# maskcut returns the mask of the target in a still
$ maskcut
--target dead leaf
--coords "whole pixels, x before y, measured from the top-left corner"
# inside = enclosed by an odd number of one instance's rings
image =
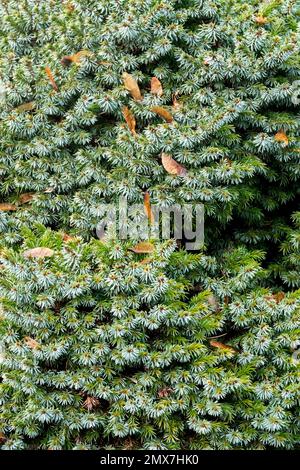
[[[72,55],[64,56],[61,60],[62,65],[67,66],[71,64],[71,63],[75,63],[78,66],[83,58],[91,56],[92,54],[91,52],[86,50],[82,50]]]
[[[13,204],[7,203],[0,203],[0,211],[13,211],[17,210],[17,206]]]
[[[146,191],[144,194],[144,210],[147,217],[151,225],[152,224],[153,224],[155,220],[153,212],[151,208],[150,198],[150,194]]]
[[[277,304],[281,302],[285,297],[285,293],[283,292],[279,292],[274,294],[264,296],[264,298],[268,301],[275,301]]]
[[[98,406],[99,406],[100,402],[97,398],[89,396],[88,396],[84,402],[83,405],[84,409],[85,408],[89,411],[90,411]]]
[[[260,25],[264,25],[264,24],[268,23],[269,20],[265,17],[261,15],[259,15],[255,17],[255,22]]]
[[[58,91],[58,87],[55,81],[52,73],[50,68],[47,66],[46,65],[45,70],[46,74],[49,80],[52,87],[55,91]]]
[[[47,193],[52,193],[54,190],[55,189],[50,187],[48,188],[47,188],[42,192]]]
[[[162,164],[166,171],[170,174],[175,175],[184,176],[187,174],[187,170],[181,165],[175,161],[171,155],[164,153],[163,152],[161,156],[162,160]]]
[[[279,292],[275,294],[274,293],[274,297],[276,301],[276,303],[277,303],[281,302],[285,297],[285,293],[281,291],[282,292]]]
[[[14,111],[21,112],[26,111],[30,111],[34,109],[36,105],[35,102],[32,101],[18,106],[19,107],[14,108]]]
[[[286,134],[283,130],[281,130],[277,132],[274,137],[277,142],[281,142],[285,145],[283,146],[287,146],[289,142],[288,138]]]
[[[32,338],[28,336],[27,336],[23,339],[25,339],[25,343],[29,348],[34,349],[38,349],[39,345],[39,343],[35,340]]]
[[[7,439],[2,431],[1,433],[0,431],[0,442],[3,442],[7,440]]]
[[[137,82],[134,78],[133,76],[126,72],[125,71],[122,75],[123,80],[126,90],[130,92],[131,96],[137,101],[141,101],[142,99],[141,91]]]
[[[19,198],[19,202],[20,204],[24,204],[32,200],[34,196],[34,193],[24,193],[22,194],[21,194]]]
[[[172,99],[172,106],[174,110],[177,110],[181,108],[182,106],[181,102],[180,104],[177,98],[179,94],[179,92],[177,91],[173,94]]]
[[[135,253],[141,254],[144,253],[152,253],[154,250],[154,245],[150,242],[143,241],[145,242],[140,242],[132,248],[129,249]]]
[[[169,396],[173,391],[173,389],[169,387],[166,387],[158,391],[158,397],[160,398],[164,398]]]
[[[169,111],[162,107],[158,106],[153,106],[152,108],[151,106],[151,111],[155,113],[161,117],[167,122],[170,123],[173,121],[173,117]]]
[[[72,3],[68,1],[66,4],[66,8],[69,13],[72,13],[75,9],[75,7]]]
[[[106,61],[98,61],[97,63],[100,65],[107,66],[111,66],[112,64],[112,62]]]
[[[125,106],[122,108],[122,112],[126,122],[130,131],[133,135],[136,135],[136,131],[135,130],[136,126],[136,122],[135,118],[133,114],[129,109],[129,108]]]
[[[162,85],[160,81],[157,77],[156,78],[155,76],[151,78],[151,93],[160,97],[163,95],[163,89]]]
[[[46,247],[38,247],[30,249],[29,249],[24,252],[23,255],[26,258],[42,258],[49,257],[53,256],[54,252],[55,251],[51,249]]]
[[[236,353],[237,353],[237,350],[236,350],[232,347],[220,342],[214,340],[210,340],[209,342],[211,346],[221,349],[230,351]]]
[[[153,258],[147,257],[140,261],[140,264],[146,265],[152,262],[153,262]]]
[[[64,233],[63,236],[63,241],[67,242],[76,240],[76,237],[68,235],[69,234]]]

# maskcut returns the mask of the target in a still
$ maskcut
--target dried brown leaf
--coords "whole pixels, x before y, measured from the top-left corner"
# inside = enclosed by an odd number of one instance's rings
[[[152,77],[151,80],[151,93],[160,97],[163,95],[163,89],[162,85],[160,81],[157,77]]]
[[[129,108],[125,106],[122,108],[122,112],[126,122],[130,131],[133,135],[136,135],[136,131],[135,130],[136,126],[136,122],[135,118],[133,114],[129,109]]]
[[[171,113],[167,110],[164,108],[160,106],[153,106],[152,108],[151,106],[151,111],[155,113],[161,117],[167,122],[170,123],[173,121],[173,117]]]
[[[85,408],[89,411],[90,411],[100,405],[100,401],[95,397],[88,396],[84,402],[83,405],[84,409]]]
[[[133,76],[126,72],[125,71],[122,75],[123,80],[126,90],[130,92],[131,96],[137,101],[141,101],[142,99],[141,91],[137,82],[134,78]]]
[[[89,51],[85,50],[82,50],[72,55],[69,55],[65,56],[61,59],[61,63],[66,66],[72,64],[70,63],[74,63],[78,66],[83,58],[91,56],[93,54]]]
[[[49,80],[52,87],[55,91],[58,91],[58,87],[55,81],[52,73],[50,68],[47,65],[45,68],[45,72]]]
[[[24,252],[23,255],[26,258],[42,258],[49,257],[53,256],[54,252],[55,251],[51,249],[46,247],[38,247],[30,249],[29,249]]]
[[[24,204],[32,200],[34,196],[34,193],[24,193],[22,194],[21,194],[19,198],[19,202],[20,204]]]
[[[39,345],[39,343],[35,340],[32,338],[28,336],[24,337],[25,343],[29,348],[34,349],[38,349]]]
[[[139,242],[138,244],[131,248],[129,249],[135,253],[141,254],[146,253],[152,253],[154,250],[154,245],[150,242],[142,241],[144,242]]]
[[[17,206],[13,204],[7,203],[0,203],[0,211],[13,211],[17,210]]]
[[[238,352],[234,349],[234,348],[230,346],[225,344],[218,341],[212,340],[209,341],[209,342],[211,346],[221,349],[230,351],[236,353]]]
[[[160,398],[164,398],[169,396],[173,391],[173,389],[169,387],[166,387],[162,388],[162,389],[158,391],[158,397]]]
[[[172,99],[172,106],[174,110],[179,110],[182,106],[182,104],[178,101],[177,97],[178,99],[179,92],[177,91],[173,94]]]
[[[284,144],[284,146],[287,146],[289,142],[288,138],[286,134],[283,130],[281,130],[277,132],[274,137],[277,142],[280,142]]]
[[[261,15],[259,15],[255,17],[255,22],[260,25],[264,25],[264,24],[268,23],[269,20],[265,17]]]
[[[175,161],[171,155],[164,153],[163,152],[161,156],[162,160],[162,164],[165,169],[169,174],[174,175],[185,176],[187,173],[187,171],[182,165]]]
[[[155,220],[153,212],[151,208],[150,198],[150,194],[146,191],[144,194],[144,210],[147,217],[151,225],[152,224],[153,224]]]

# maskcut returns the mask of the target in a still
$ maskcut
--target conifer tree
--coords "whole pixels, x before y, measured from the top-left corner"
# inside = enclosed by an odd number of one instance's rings
[[[0,400],[0,441],[3,449],[298,449],[300,441],[299,410],[299,362],[294,354],[299,346],[300,311],[299,204],[300,157],[299,136],[299,3],[295,0],[229,0],[52,0],[3,0],[0,5],[0,233],[1,369]],[[205,249],[191,254],[172,240],[149,240],[144,251],[136,240],[96,239],[96,227],[103,220],[105,204],[117,204],[120,197],[126,197],[129,204],[143,203],[146,194],[150,203],[163,209],[175,204],[205,204]]]
[[[152,254],[134,254],[132,246],[96,241],[85,243],[76,238],[63,241],[63,235],[38,227],[33,232],[24,232],[25,244],[19,250],[7,249],[2,251],[1,261],[4,275],[1,280],[3,311],[2,334],[4,347],[2,353],[3,382],[0,391],[2,407],[1,429],[5,438],[3,449],[45,448],[50,449],[134,448],[155,449],[236,449],[293,448],[299,441],[299,381],[292,353],[298,341],[300,291],[286,295],[258,287],[266,274],[259,264],[263,253],[236,249],[222,258],[223,280],[218,277],[216,260],[201,254],[188,254],[184,251],[174,252],[175,244],[170,241],[154,246]],[[202,292],[193,294],[195,278]]]

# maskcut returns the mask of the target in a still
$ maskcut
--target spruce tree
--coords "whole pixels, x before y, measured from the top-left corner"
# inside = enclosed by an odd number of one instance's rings
[[[1,2],[0,57],[0,272],[1,330],[0,439],[3,449],[250,449],[299,448],[299,362],[294,354],[299,346],[300,309],[299,206],[300,155],[299,140],[299,5],[296,0],[252,1],[228,0],[81,0],[59,1],[7,0]],[[96,229],[103,218],[103,204],[117,204],[120,197],[127,197],[128,204],[143,203],[145,196],[162,210],[174,204],[205,204],[205,248],[191,254],[173,240],[148,240],[147,253],[136,249],[139,240],[97,239]]]
[[[151,449],[237,449],[292,448],[299,440],[299,382],[292,352],[297,344],[299,329],[300,291],[287,295],[280,293],[274,294],[259,286],[266,274],[259,264],[263,253],[236,249],[222,259],[223,280],[218,275],[217,261],[202,254],[188,254],[184,251],[174,252],[175,244],[171,240],[155,246],[151,254],[135,254],[132,246],[96,241],[85,243],[75,238],[63,241],[64,235],[37,227],[35,231],[26,230],[24,244],[19,250],[3,249],[1,260],[2,266],[1,292],[3,307],[2,337],[4,349],[2,355],[3,381],[0,394],[2,403],[1,428],[7,439],[3,445],[4,449],[44,448],[49,449],[138,448]],[[194,280],[202,288],[200,293],[193,293]]]

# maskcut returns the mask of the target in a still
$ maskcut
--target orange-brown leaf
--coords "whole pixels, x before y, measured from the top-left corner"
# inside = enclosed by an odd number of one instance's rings
[[[126,72],[125,71],[122,75],[124,85],[127,91],[129,91],[132,97],[137,101],[141,101],[142,99],[141,91],[137,82],[134,78],[133,76]]]
[[[178,92],[177,90],[173,95],[172,98],[172,106],[174,110],[176,110],[180,109],[182,105],[181,104],[178,100],[177,98],[179,93]]]
[[[144,210],[147,217],[151,225],[152,224],[154,223],[154,216],[153,212],[151,208],[150,198],[150,194],[146,191],[144,194]]]
[[[50,68],[47,65],[45,68],[45,72],[49,80],[52,87],[55,91],[58,91],[58,87],[55,81],[52,73]]]
[[[140,242],[132,248],[129,249],[135,253],[152,253],[154,250],[154,245],[150,242],[142,241],[144,242]]]
[[[68,235],[67,233],[63,233],[63,241],[68,242],[76,240],[76,237]]]
[[[173,389],[169,387],[165,387],[161,389],[158,392],[158,397],[160,398],[164,398],[169,396],[173,391]]]
[[[69,13],[71,13],[75,10],[75,6],[69,1],[67,1],[66,4],[66,8]]]
[[[68,55],[63,57],[61,61],[62,64],[65,65],[71,65],[69,64],[74,63],[78,66],[83,58],[91,56],[93,54],[89,51],[85,50],[82,50],[72,55]]]
[[[17,210],[17,206],[13,204],[7,203],[0,203],[0,211],[13,211]]]
[[[49,257],[53,256],[54,252],[52,249],[45,247],[37,247],[35,248],[29,249],[24,252],[23,255],[26,258],[42,258]]]
[[[140,261],[140,264],[146,265],[152,262],[153,262],[153,258],[147,257]]]
[[[285,145],[284,146],[288,145],[289,141],[287,136],[285,132],[282,130],[281,130],[277,132],[274,137],[277,142],[281,142]]]
[[[162,164],[166,171],[170,174],[174,175],[185,176],[187,173],[187,171],[182,165],[175,161],[171,155],[164,153],[163,152],[161,156],[162,160]]]
[[[95,397],[88,396],[84,402],[83,405],[84,409],[85,408],[89,411],[90,411],[100,405],[100,401]]]
[[[122,112],[126,122],[130,131],[133,135],[136,135],[136,131],[135,130],[136,126],[136,122],[135,118],[133,114],[129,109],[129,108],[125,106],[122,108]]]
[[[19,198],[19,202],[20,204],[24,204],[32,200],[34,196],[34,193],[24,193],[22,194],[21,194]]]
[[[155,113],[161,117],[167,122],[170,123],[173,121],[173,117],[171,113],[167,110],[164,108],[160,106],[153,106],[152,108],[151,106],[151,111]]]
[[[39,345],[39,343],[35,340],[32,338],[28,336],[27,336],[23,339],[25,339],[25,343],[29,348],[34,349],[38,349]]]
[[[259,15],[255,17],[255,22],[260,25],[264,25],[264,24],[268,23],[268,19],[265,17],[261,15]]]
[[[211,346],[221,349],[230,351],[235,353],[237,352],[234,348],[230,346],[225,344],[218,341],[212,340],[209,341],[209,342]]]
[[[32,102],[25,103],[21,105],[20,105],[14,109],[14,111],[21,112],[26,111],[30,111],[34,109],[36,105],[35,106],[35,102],[32,101]]]
[[[163,89],[162,85],[160,81],[157,77],[152,77],[151,80],[151,93],[160,97],[161,97],[163,93]]]

